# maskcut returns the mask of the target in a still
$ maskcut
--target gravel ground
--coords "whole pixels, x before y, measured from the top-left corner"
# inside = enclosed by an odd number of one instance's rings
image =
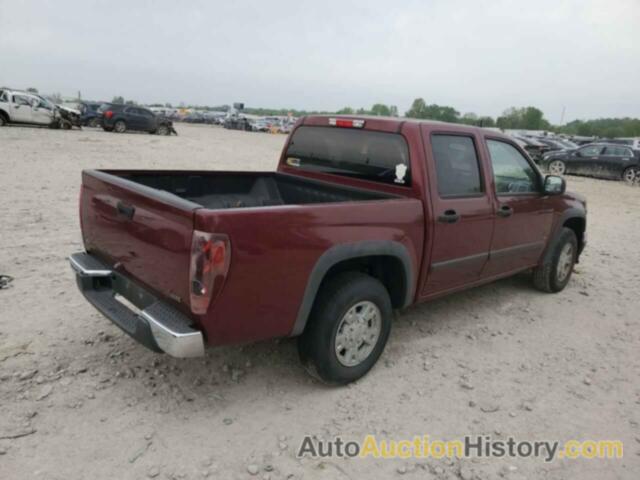
[[[320,479],[392,478],[475,479],[636,479],[640,477],[640,268],[640,189],[602,180],[568,177],[569,189],[585,194],[589,202],[589,245],[567,290],[555,296],[532,290],[526,274],[410,309],[396,320],[387,349],[377,367],[362,380],[346,388],[328,388],[309,378],[298,363],[294,340],[288,340],[208,350],[205,359],[179,360],[147,352],[99,315],[78,293],[65,257],[82,248],[76,208],[82,168],[274,169],[284,136],[226,131],[215,127],[178,125],[179,137],[160,137],[143,134],[111,134],[95,130],[69,131],[14,127],[0,128],[0,186],[0,273],[15,277],[9,288],[0,290],[0,479],[197,479],[201,478]],[[327,439],[337,436],[359,440],[369,432],[387,439],[427,434],[433,439],[455,439],[467,434],[491,435],[495,439],[621,439],[625,444],[623,460],[559,460],[549,463],[532,459],[415,460],[297,459],[295,455],[305,434]]]

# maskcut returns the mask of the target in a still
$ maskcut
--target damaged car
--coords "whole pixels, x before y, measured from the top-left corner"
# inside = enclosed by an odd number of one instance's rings
[[[57,112],[57,107],[52,103],[39,95],[28,92],[6,88],[0,88],[0,126],[11,124],[22,124],[48,126],[59,125],[59,116]]]

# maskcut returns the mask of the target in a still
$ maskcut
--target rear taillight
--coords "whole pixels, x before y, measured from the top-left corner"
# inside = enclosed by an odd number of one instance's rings
[[[105,112],[104,113],[104,117],[108,119],[111,119],[113,116],[113,111],[109,110]]]
[[[361,119],[343,119],[329,118],[329,125],[338,127],[349,128],[363,128],[365,124],[365,121]]]
[[[196,230],[193,234],[192,241],[190,271],[190,304],[192,313],[200,315],[205,314],[210,304],[214,300],[221,290],[229,268],[230,260],[230,245],[229,238],[225,235],[202,232]]]

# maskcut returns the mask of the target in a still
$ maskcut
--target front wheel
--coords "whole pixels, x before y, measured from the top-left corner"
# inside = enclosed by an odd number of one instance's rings
[[[0,127],[6,126],[8,122],[3,114],[0,114]]]
[[[99,122],[97,118],[91,118],[88,123],[88,126],[92,128],[96,128],[99,126]]]
[[[346,272],[335,277],[322,287],[312,310],[306,329],[298,340],[298,349],[302,362],[309,371],[327,383],[344,384],[357,380],[366,374],[373,366],[381,355],[389,336],[392,318],[392,307],[388,292],[382,283],[374,278],[359,272]]]
[[[564,289],[570,280],[577,257],[578,253],[578,245],[576,236],[573,230],[563,227],[558,236],[549,247],[541,265],[535,268],[533,272],[533,280],[535,287],[542,291],[550,293],[557,293]]]
[[[155,133],[159,135],[163,135],[165,136],[170,134],[170,131],[168,126],[164,125],[160,125],[156,131]]]
[[[563,161],[559,160],[554,160],[549,163],[548,167],[548,171],[552,174],[557,175],[564,175],[566,171],[566,165]]]

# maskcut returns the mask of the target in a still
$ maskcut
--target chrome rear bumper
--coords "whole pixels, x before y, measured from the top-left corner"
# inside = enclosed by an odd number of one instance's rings
[[[195,357],[204,355],[204,338],[202,332],[193,328],[188,317],[167,304],[161,301],[125,276],[111,269],[95,257],[87,253],[83,252],[74,254],[69,257],[70,265],[75,272],[78,286],[83,295],[93,306],[127,334],[153,351],[164,352],[175,357]],[[135,311],[117,299],[116,294],[121,296],[140,311]]]

